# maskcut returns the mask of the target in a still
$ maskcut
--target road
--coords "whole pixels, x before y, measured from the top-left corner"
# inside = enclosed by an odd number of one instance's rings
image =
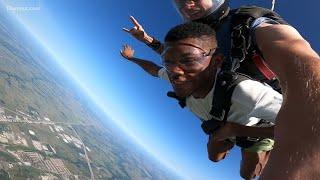
[[[69,127],[71,128],[79,140],[81,141],[85,155],[86,159],[89,169],[91,176],[91,180],[95,180],[93,172],[91,167],[90,160],[87,153],[86,147],[81,138],[73,127],[70,125]]]

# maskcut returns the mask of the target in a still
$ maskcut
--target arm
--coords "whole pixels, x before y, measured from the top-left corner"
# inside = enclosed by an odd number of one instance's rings
[[[134,57],[130,59],[130,61],[136,64],[145,70],[146,72],[155,77],[158,77],[158,72],[161,68],[161,67],[150,61],[145,60],[137,58],[134,58]]]
[[[130,18],[134,26],[132,29],[123,28],[124,31],[128,33],[132,36],[138,40],[142,42],[159,54],[161,54],[163,51],[163,45],[161,42],[154,38],[148,35],[143,28],[136,19],[132,16],[130,16]]]
[[[155,77],[158,77],[158,73],[161,68],[161,67],[154,63],[150,61],[145,60],[133,57],[134,53],[134,50],[128,45],[124,45],[123,49],[120,52],[121,55],[128,60],[136,64],[142,68],[143,69],[149,74]]]
[[[315,61],[320,60],[318,54],[313,50],[308,42],[299,34],[297,30],[290,26],[286,25],[272,25],[265,23],[259,26],[255,31],[256,42],[265,59],[265,60],[270,67],[279,77],[282,82],[287,82],[297,77],[294,72],[298,72],[300,70],[302,64],[309,65]],[[303,63],[299,65],[298,63]]]
[[[231,128],[235,131],[235,136],[244,137],[256,137],[269,138],[273,138],[274,136],[274,126],[268,127],[260,127],[246,126],[234,123],[230,123]]]
[[[227,123],[216,131],[213,136],[216,141],[221,141],[231,137],[237,136],[240,137],[256,137],[269,138],[273,138],[274,136],[274,126],[268,127],[255,127],[242,125],[235,123],[231,123],[229,122]]]
[[[292,27],[285,25],[277,25],[261,24],[255,31],[257,44],[264,56],[266,62],[269,66],[279,77],[284,95],[284,102],[276,119],[277,125],[275,132],[276,147],[270,157],[269,163],[260,179],[302,179],[314,179],[318,177],[320,166],[319,162],[320,152],[320,138],[319,134],[320,130],[320,113],[319,109],[320,105],[320,95],[319,91],[320,85],[320,59],[307,41],[303,39],[299,33]]]
[[[274,138],[274,126],[270,127],[254,127],[242,126],[238,128],[237,132],[239,132],[237,136],[242,136],[255,137],[252,135],[256,134],[258,137],[267,138]],[[243,132],[245,133],[242,133]]]

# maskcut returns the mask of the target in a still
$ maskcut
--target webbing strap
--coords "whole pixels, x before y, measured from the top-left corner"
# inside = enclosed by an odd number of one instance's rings
[[[228,113],[229,113],[231,105],[231,100],[235,87],[241,82],[245,80],[250,79],[246,76],[238,73],[230,72],[220,72],[217,78],[214,93],[212,104],[212,108],[210,112],[210,113],[213,117],[212,119],[207,121],[203,121],[202,125],[201,126],[203,130],[206,134],[211,134],[216,130],[220,128],[223,124],[227,122]]]
[[[170,92],[167,92],[167,96],[171,98],[173,98],[177,100],[178,100],[178,102],[181,108],[184,108],[186,105],[186,99],[184,98],[179,98],[176,94],[176,93],[172,91],[168,91]]]
[[[233,92],[236,86],[241,82],[250,78],[246,76],[238,73],[230,72],[220,72],[216,81],[216,83],[214,91],[214,95],[212,103],[212,108],[210,112],[210,113],[213,117],[214,120],[218,120],[226,122],[227,120],[228,114],[230,110],[231,104],[231,100]]]
[[[226,92],[226,96],[224,108],[225,108],[225,112],[224,116],[223,121],[226,122],[228,117],[228,114],[230,110],[231,104],[232,106],[231,100],[235,87],[241,82],[250,78],[247,77],[242,75],[237,75],[237,76],[230,86],[228,88]]]
[[[272,80],[276,78],[276,76],[267,66],[263,60],[260,55],[256,54],[254,54],[252,58],[253,61],[256,66],[259,70],[268,80]]]

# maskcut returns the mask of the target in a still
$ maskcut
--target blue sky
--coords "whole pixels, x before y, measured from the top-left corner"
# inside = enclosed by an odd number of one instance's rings
[[[131,137],[151,154],[177,173],[193,179],[239,179],[240,152],[236,147],[227,159],[217,164],[211,163],[207,158],[206,146],[207,138],[200,128],[200,121],[189,112],[180,108],[175,101],[167,98],[166,93],[170,88],[169,84],[145,74],[141,69],[121,58],[119,51],[124,43],[132,45],[136,52],[136,56],[160,63],[160,58],[143,44],[138,42],[122,31],[122,27],[132,28],[132,24],[129,19],[129,15],[133,15],[143,26],[148,33],[161,40],[170,28],[182,22],[172,5],[170,0],[155,1],[147,0],[125,0],[121,1],[111,0],[96,0],[92,1],[86,0],[28,0],[28,6],[41,7],[32,11],[7,11],[13,13],[24,26],[48,51],[54,58],[68,73],[105,112],[119,126]],[[320,21],[316,20],[319,15],[317,8],[320,2],[315,0],[305,1],[285,0],[277,1],[276,10],[291,24],[296,27],[319,53],[320,47],[319,43],[320,37],[319,33]],[[232,7],[248,4],[254,4],[266,7],[271,7],[271,1],[265,0],[250,1],[246,0],[231,0]],[[18,6],[24,1],[12,0],[1,0],[5,5]]]

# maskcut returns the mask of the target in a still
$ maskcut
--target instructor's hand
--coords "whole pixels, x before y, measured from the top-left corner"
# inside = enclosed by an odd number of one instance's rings
[[[132,29],[123,28],[124,31],[132,35],[133,37],[142,42],[148,44],[152,42],[153,38],[148,35],[144,30],[143,28],[133,16],[130,16],[130,18],[134,26]]]

